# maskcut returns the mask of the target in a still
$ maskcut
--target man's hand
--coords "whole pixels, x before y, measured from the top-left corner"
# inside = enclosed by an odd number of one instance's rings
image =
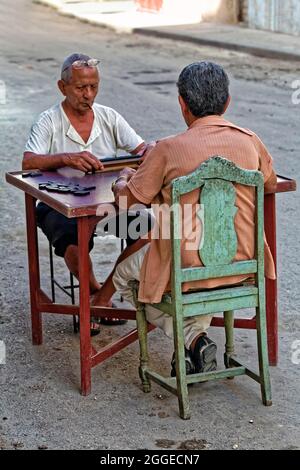
[[[143,161],[156,145],[156,142],[154,141],[152,141],[147,144],[146,143],[146,147],[142,155],[141,160]]]
[[[116,180],[112,185],[112,190],[114,194],[115,198],[115,201],[120,208],[125,209],[128,207],[126,201],[125,204],[124,206],[124,200],[122,201],[119,200],[119,193],[126,187],[128,182],[131,178],[136,172],[137,171],[129,167],[125,167],[120,173],[119,177]],[[131,195],[130,191],[129,192]]]
[[[141,157],[142,161],[146,155],[155,147],[156,143],[157,142],[153,141],[148,143],[143,142],[136,148],[131,152],[129,152],[133,155]]]
[[[84,172],[96,170],[95,171],[103,170],[104,168],[103,164],[91,153],[87,151],[76,153],[68,153],[64,154],[63,159],[63,164],[68,167],[80,170]]]
[[[127,183],[136,172],[136,170],[129,167],[125,167],[120,173],[120,177],[124,177],[124,179],[126,178]]]

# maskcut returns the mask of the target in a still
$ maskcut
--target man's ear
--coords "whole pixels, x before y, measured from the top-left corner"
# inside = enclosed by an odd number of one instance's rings
[[[188,127],[190,126],[195,119],[197,119],[190,111],[188,106],[182,97],[179,95],[178,99],[181,109],[182,115]]]
[[[181,96],[180,94],[178,97],[178,99],[181,109],[183,116],[185,116],[187,112],[188,109],[186,104],[184,100]]]
[[[231,96],[229,95],[225,104],[223,113],[224,115],[229,106],[231,101]]]
[[[63,80],[59,79],[61,80],[58,80],[57,84],[59,89],[63,95],[64,96],[66,96],[66,92],[65,90],[66,84]]]

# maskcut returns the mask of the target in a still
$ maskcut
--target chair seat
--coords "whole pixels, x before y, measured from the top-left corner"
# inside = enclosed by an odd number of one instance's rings
[[[252,308],[256,308],[258,305],[258,288],[254,286],[242,286],[229,287],[222,289],[201,290],[191,292],[183,293],[181,298],[183,311],[182,309],[183,317],[188,317],[198,315],[217,313],[223,311],[224,302],[226,302],[227,308],[230,310]],[[152,306],[172,316],[175,312],[174,299],[172,303],[172,298],[171,294],[165,294],[162,298],[161,304],[152,304]]]
[[[202,290],[184,293],[182,296],[182,301],[183,305],[186,305],[196,303],[200,303],[214,300],[223,300],[256,295],[258,294],[258,288],[254,286],[240,286],[236,287],[229,287],[222,289],[218,289]],[[162,303],[172,304],[172,298],[171,294],[165,294],[162,299]]]

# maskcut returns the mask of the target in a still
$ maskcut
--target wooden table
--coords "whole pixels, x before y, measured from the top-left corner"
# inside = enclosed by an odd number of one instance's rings
[[[118,163],[108,164],[105,172],[77,177],[67,178],[54,171],[43,171],[41,176],[22,178],[22,171],[6,173],[6,181],[25,192],[26,218],[30,292],[32,332],[32,341],[34,345],[41,345],[43,340],[42,329],[42,313],[79,315],[80,329],[81,392],[85,396],[91,392],[91,368],[100,363],[133,342],[138,338],[136,328],[96,352],[91,343],[90,332],[90,315],[126,319],[136,319],[135,310],[130,309],[95,307],[90,307],[89,282],[89,255],[88,251],[89,229],[89,216],[95,216],[100,206],[107,212],[114,210],[113,197],[111,185],[118,175],[120,170],[125,164]],[[38,234],[36,222],[35,208],[37,199],[47,204],[69,218],[77,218],[78,222],[79,276],[79,305],[68,305],[54,303],[41,288],[38,246]],[[40,182],[51,181],[59,183],[77,183],[83,186],[96,186],[96,190],[91,191],[89,196],[80,197],[69,194],[61,194],[37,189]],[[137,166],[138,159],[131,158],[131,166]],[[148,330],[154,329],[153,325],[149,325]]]
[[[113,194],[111,190],[111,184],[116,178],[120,169],[124,166],[124,162],[108,163],[105,172],[79,177],[67,178],[54,171],[44,171],[42,176],[22,178],[22,172],[10,172],[6,174],[6,181],[24,191],[25,195],[29,272],[32,330],[32,340],[34,345],[42,345],[42,313],[47,313],[79,315],[80,325],[81,394],[87,395],[91,392],[91,368],[100,363],[137,339],[137,330],[135,329],[98,351],[92,347],[90,335],[90,314],[97,316],[116,317],[127,319],[135,319],[135,311],[127,309],[116,309],[90,306],[88,248],[89,216],[95,216],[100,207],[104,207],[108,210],[113,207]],[[78,218],[79,280],[79,305],[68,305],[54,303],[41,288],[40,281],[38,246],[38,237],[35,212],[37,198],[69,218]],[[276,365],[278,358],[278,323],[277,300],[277,281],[267,280],[266,285],[267,322],[268,332],[269,359],[271,365]],[[265,231],[276,265],[276,219],[275,194],[281,192],[296,191],[296,181],[278,176],[277,188],[274,193],[265,195]],[[61,183],[78,183],[83,186],[95,185],[96,189],[87,196],[79,197],[69,194],[65,195],[51,192],[51,193],[38,189],[39,182],[49,181]],[[235,327],[256,329],[256,320],[252,319],[235,319]],[[214,317],[212,326],[223,326],[223,319]],[[137,159],[131,159],[130,166],[137,166]],[[155,328],[149,324],[149,330]]]

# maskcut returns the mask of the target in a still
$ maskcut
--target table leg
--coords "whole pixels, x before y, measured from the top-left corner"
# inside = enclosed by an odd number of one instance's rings
[[[271,280],[266,278],[266,305],[267,327],[269,362],[271,366],[276,366],[278,361],[278,316],[277,293],[277,280]],[[264,204],[265,230],[266,237],[274,260],[276,271],[277,273],[276,233],[276,208],[275,193],[265,195]]]
[[[28,194],[25,194],[26,218],[27,234],[28,256],[29,275],[30,293],[31,311],[32,333],[32,341],[34,345],[38,345],[42,344],[42,321],[41,314],[38,307],[38,294],[40,287],[40,274],[39,267],[38,244],[38,240],[36,220],[35,207],[36,199]]]
[[[79,266],[79,288],[80,306],[79,316],[80,322],[80,347],[81,369],[81,394],[85,396],[91,393],[91,358],[92,354],[90,332],[90,303],[89,280],[89,253],[88,248],[89,234],[88,217],[80,217],[78,220],[78,244]]]

